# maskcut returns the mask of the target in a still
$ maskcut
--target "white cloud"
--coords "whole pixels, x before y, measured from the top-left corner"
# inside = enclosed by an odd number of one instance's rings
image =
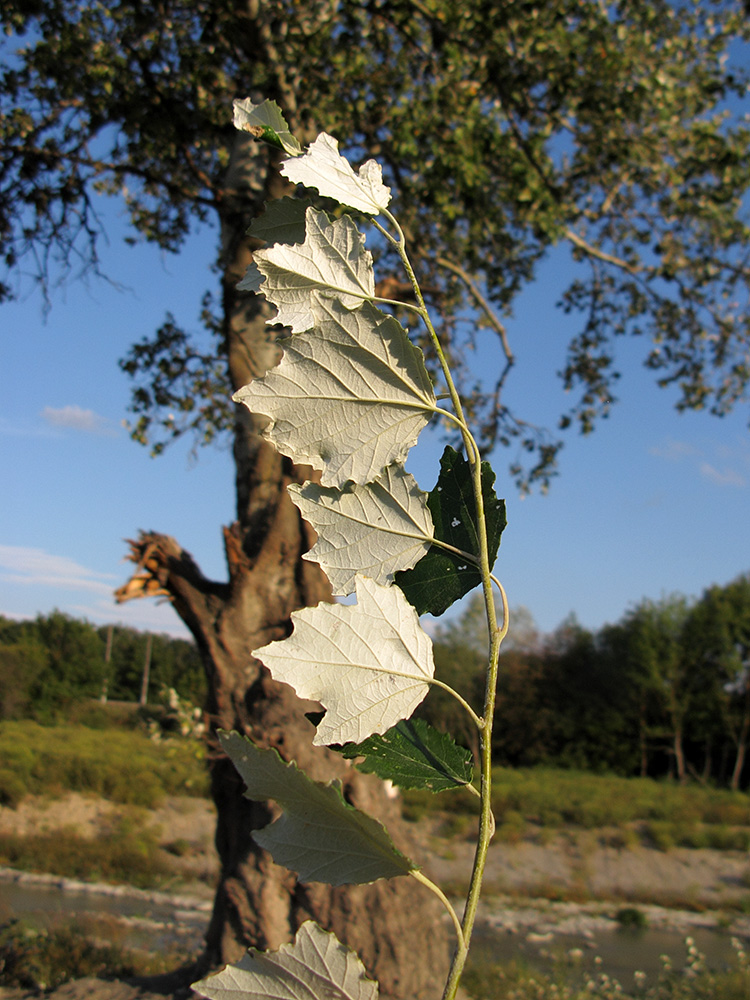
[[[22,602],[28,606],[32,599],[34,612],[0,609],[0,613],[13,618],[34,617],[37,612],[46,613],[54,607],[75,617],[87,619],[95,623],[119,623],[138,629],[165,633],[182,638],[190,638],[189,634],[168,601],[148,599],[134,600],[122,605],[115,604],[114,595],[115,586],[124,581],[123,577],[90,569],[67,557],[51,554],[40,548],[0,545],[0,584],[10,585],[16,594],[21,586],[32,595]],[[54,588],[57,592],[51,596],[46,589],[38,597],[33,591],[33,587]],[[11,602],[8,596],[0,593],[0,602]]]
[[[661,444],[649,448],[649,454],[673,462],[686,461],[700,477],[720,487],[728,487],[746,488],[750,475],[750,448],[745,440],[739,439],[733,446],[709,440],[704,442],[701,448],[690,443],[669,438]]]
[[[74,616],[85,618],[95,623],[108,624],[119,624],[141,630],[168,634],[174,637],[188,639],[192,638],[187,628],[182,622],[168,600],[138,599],[118,606],[113,600],[99,600],[89,604],[70,604],[63,609]]]
[[[716,467],[707,462],[700,463],[700,475],[719,486],[734,486],[742,488],[746,485],[746,481],[742,475],[734,469],[730,467],[726,467],[722,470],[717,469]]]
[[[97,593],[111,593],[116,576],[95,571],[81,565],[68,557],[53,555],[39,548],[0,545],[0,580],[19,585],[38,585],[70,588],[91,591]]]
[[[88,433],[114,435],[116,431],[109,420],[89,409],[84,409],[76,405],[68,405],[60,408],[46,407],[41,411],[41,417],[49,424],[55,427],[71,429]]]
[[[6,418],[0,416],[0,436],[7,437],[13,437],[52,438],[56,436],[56,432],[48,427],[35,426],[13,423]]]
[[[690,443],[669,438],[660,445],[652,446],[649,450],[649,454],[672,461],[679,461],[699,454],[698,450]]]

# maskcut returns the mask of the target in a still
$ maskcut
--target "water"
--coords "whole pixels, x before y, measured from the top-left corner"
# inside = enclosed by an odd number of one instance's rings
[[[74,919],[96,919],[101,925],[101,936],[106,936],[106,925],[124,948],[139,948],[153,952],[177,950],[199,953],[210,914],[209,906],[186,907],[183,900],[170,901],[166,896],[152,898],[151,894],[134,892],[125,894],[109,895],[97,892],[62,889],[58,886],[2,880],[0,884],[0,925],[17,918],[27,920],[36,926],[49,929]]]
[[[472,943],[472,961],[507,962],[517,960],[544,973],[561,966],[583,973],[606,973],[627,988],[632,987],[634,972],[644,972],[650,982],[656,979],[664,965],[662,956],[668,956],[673,969],[683,969],[687,961],[686,936],[692,938],[698,950],[705,958],[705,965],[716,971],[737,965],[730,933],[700,928],[691,929],[689,933],[653,928],[641,930],[621,929],[598,931],[585,935],[562,934],[544,935],[544,940],[538,940],[537,935],[515,934],[487,927],[478,928]]]
[[[63,890],[56,886],[1,881],[0,886],[0,925],[14,918],[28,919],[38,926],[49,927],[78,918],[108,919],[117,928],[116,939],[123,947],[142,948],[151,952],[178,949],[182,952],[197,954],[201,949],[210,911],[208,904],[192,909],[164,897],[153,899],[148,894],[104,895],[96,892]],[[674,969],[684,968],[687,955],[686,932],[653,928],[642,930],[616,929],[574,934],[539,935],[528,928],[516,933],[486,924],[478,924],[472,944],[472,961],[507,962],[518,959],[541,971],[548,971],[561,964],[583,973],[606,972],[627,987],[632,985],[634,971],[642,971],[653,981],[663,966],[661,955],[668,955]],[[696,927],[688,931],[709,967],[719,970],[735,963],[730,933]]]

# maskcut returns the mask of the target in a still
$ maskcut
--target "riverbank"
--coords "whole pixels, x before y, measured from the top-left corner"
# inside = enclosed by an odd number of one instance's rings
[[[620,829],[576,829],[548,830],[528,824],[523,834],[512,841],[496,839],[489,851],[485,893],[479,915],[478,936],[483,942],[501,942],[505,953],[520,955],[586,950],[593,956],[603,940],[614,939],[626,918],[651,931],[678,935],[677,940],[717,932],[750,940],[750,865],[746,851],[675,847],[663,851]],[[193,798],[173,797],[149,812],[70,792],[59,798],[27,797],[16,809],[0,808],[0,834],[22,839],[39,836],[79,838],[84,847],[124,824],[148,831],[156,851],[169,870],[167,884],[157,891],[8,868],[0,869],[0,898],[11,896],[10,888],[22,893],[46,892],[44,905],[61,919],[104,911],[126,936],[140,931],[148,942],[162,941],[170,928],[180,927],[184,955],[197,953],[210,910],[218,866],[213,844],[215,817],[210,802]],[[458,901],[471,870],[473,841],[470,827],[446,838],[446,817],[431,815],[416,822],[417,862]],[[86,980],[60,987],[53,995],[56,1000],[146,1000],[157,993],[176,994],[174,979],[126,984]],[[32,993],[0,988],[0,1000],[17,1000]],[[0,904],[0,924],[19,915]]]
[[[531,828],[516,843],[494,842],[489,851],[482,918],[502,931],[524,933],[577,933],[583,929],[598,931],[612,925],[621,907],[637,907],[650,926],[689,931],[693,928],[730,928],[732,933],[750,937],[750,859],[745,852],[679,848],[664,851],[635,842],[623,843],[614,830],[545,832]],[[213,844],[215,817],[212,805],[201,799],[174,797],[148,813],[75,792],[57,799],[30,796],[15,809],[0,806],[0,833],[18,837],[76,835],[83,841],[95,841],[125,819],[147,825],[171,874],[165,891],[151,891],[40,872],[21,872],[6,866],[0,873],[0,880],[22,886],[41,886],[74,896],[139,899],[145,903],[168,903],[180,910],[208,913],[219,866]],[[420,858],[428,874],[458,900],[470,875],[473,852],[471,830],[445,840],[439,819],[432,817],[417,824]]]
[[[498,908],[494,901],[502,899],[502,910],[523,912],[527,900],[534,900],[534,912],[557,913],[556,904],[576,904],[582,909],[602,906],[611,910],[627,905],[650,908],[652,919],[661,925],[669,912],[701,915],[713,911],[725,926],[750,913],[750,858],[746,851],[675,847],[666,850],[644,844],[637,836],[626,836],[620,828],[548,830],[528,824],[523,835],[511,842],[496,838],[490,848],[485,876],[485,904],[493,911]],[[23,841],[42,836],[52,839],[75,838],[84,846],[102,840],[115,829],[136,830],[138,837],[147,834],[167,875],[158,889],[205,905],[212,900],[219,862],[213,844],[216,812],[208,800],[177,796],[166,799],[160,806],[150,811],[119,805],[97,797],[70,792],[56,798],[29,796],[14,809],[0,806],[0,835]],[[474,846],[472,828],[446,837],[443,819],[431,814],[413,825],[418,848],[414,859],[449,895],[460,898],[470,876]],[[131,891],[127,887],[102,884],[102,878],[50,876],[43,864],[16,866],[0,855],[0,868],[35,868],[38,874],[20,875],[6,874],[6,879],[56,883],[63,890],[114,895]],[[680,917],[682,926],[691,922]]]

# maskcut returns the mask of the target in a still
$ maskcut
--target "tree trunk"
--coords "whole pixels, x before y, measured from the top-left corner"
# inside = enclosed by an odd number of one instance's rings
[[[737,747],[733,771],[730,783],[730,787],[733,791],[737,791],[740,787],[740,783],[745,761],[748,736],[750,732],[750,711],[748,710],[747,697],[746,694],[745,705],[745,709],[743,716],[739,734],[736,742]]]
[[[675,762],[676,776],[677,780],[683,784],[686,782],[686,769],[683,744],[682,721],[678,722],[674,722],[673,745],[673,749]]]
[[[398,847],[415,859],[397,801],[388,800],[381,781],[358,772],[336,753],[312,746],[313,727],[303,714],[320,706],[298,700],[290,687],[274,682],[251,651],[290,633],[290,612],[331,598],[329,583],[317,565],[300,558],[310,545],[306,527],[286,493],[286,484],[311,478],[310,468],[296,468],[258,435],[260,420],[238,406],[234,444],[238,520],[223,532],[229,576],[228,583],[209,582],[175,540],[157,533],[141,534],[130,555],[140,569],[119,593],[120,598],[166,593],[197,641],[208,679],[207,709],[213,735],[218,728],[248,734],[261,746],[275,748],[316,780],[341,779],[346,799],[384,822]],[[291,939],[302,922],[311,917],[356,950],[387,996],[418,998],[437,994],[447,968],[449,948],[442,908],[432,895],[407,876],[364,886],[299,885],[289,871],[276,865],[252,840],[252,831],[266,825],[275,815],[272,805],[245,800],[241,781],[214,738],[210,782],[218,813],[216,843],[221,863],[221,874],[208,933],[206,959],[210,965],[237,961],[249,946],[274,949]],[[279,359],[263,301],[235,290],[252,257],[244,234],[257,205],[248,210],[248,184],[259,198],[281,194],[284,187],[273,162],[265,161],[264,184],[252,183],[259,175],[257,153],[248,153],[247,138],[238,134],[234,190],[244,190],[243,211],[227,209],[222,232],[225,265],[224,304],[227,355],[231,382],[235,389],[261,375]]]
[[[640,773],[640,777],[644,778],[648,776],[648,749],[647,732],[646,709],[645,699],[641,698],[639,705],[639,718],[638,722],[639,728]]]

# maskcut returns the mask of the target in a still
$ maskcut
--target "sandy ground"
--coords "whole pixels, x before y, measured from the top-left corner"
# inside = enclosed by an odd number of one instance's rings
[[[211,899],[218,870],[218,862],[213,842],[215,823],[215,809],[209,801],[185,796],[168,798],[158,809],[150,810],[118,805],[96,797],[67,792],[62,798],[29,797],[21,802],[16,809],[0,806],[0,834],[7,833],[26,835],[64,830],[75,832],[81,837],[94,838],[114,829],[124,820],[154,828],[165,859],[175,871],[175,892]],[[180,853],[185,852],[182,856],[174,853],[174,845],[179,845]]]
[[[745,852],[674,848],[666,852],[643,846],[613,846],[613,831],[563,831],[544,838],[534,832],[515,843],[496,843],[491,846],[485,880],[485,891],[489,896],[500,895],[521,899],[618,900],[692,909],[719,909],[750,901],[750,858]],[[176,873],[175,891],[210,898],[218,867],[213,841],[215,814],[211,802],[187,797],[172,797],[156,810],[147,812],[71,792],[60,799],[29,797],[15,809],[0,806],[0,833],[30,834],[61,829],[75,830],[80,836],[93,838],[114,827],[124,817],[156,828],[159,841]],[[440,835],[439,823],[420,827],[421,857],[415,858],[436,881],[458,896],[467,882],[471,869],[473,850],[472,833],[446,843]],[[179,843],[182,856],[175,856],[174,845]]]

